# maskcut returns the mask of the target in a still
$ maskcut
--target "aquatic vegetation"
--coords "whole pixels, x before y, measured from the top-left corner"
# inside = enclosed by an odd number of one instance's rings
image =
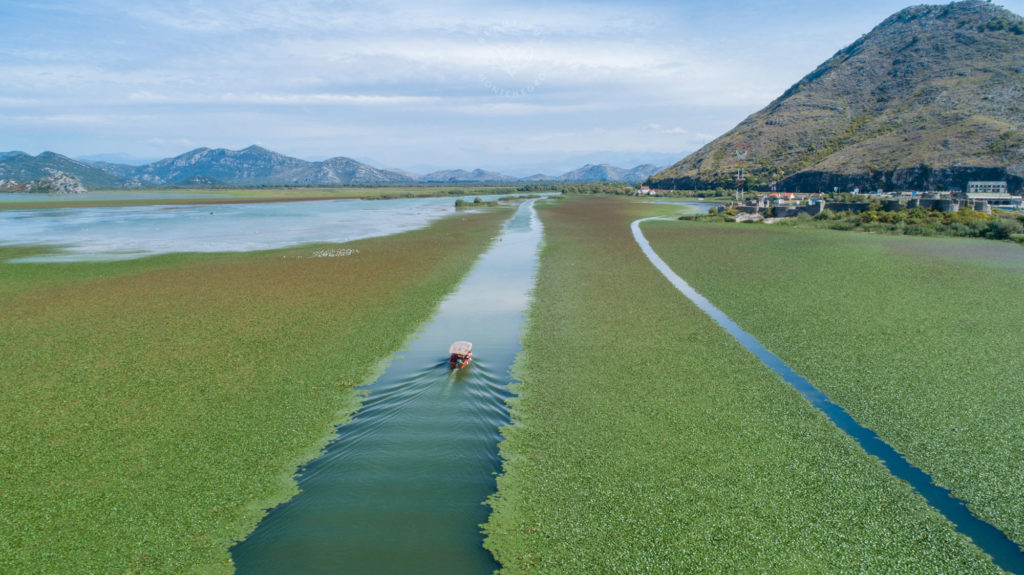
[[[937,572],[996,573],[1000,571],[966,538],[833,425],[666,282],[641,253],[630,234],[629,221],[667,206],[643,205],[610,198],[571,200],[541,212],[547,235],[522,355],[516,367],[522,382],[511,404],[513,424],[504,430],[504,473],[499,478],[484,542],[508,572],[564,573]]]
[[[1019,544],[1024,543],[1024,439],[1019,432],[1024,425],[1024,358],[1018,351],[1024,343],[1020,289],[1024,282],[1024,254],[1013,244],[961,239],[892,237],[761,226],[731,226],[656,222],[645,226],[645,233],[661,256],[692,285],[789,364],[942,485],[967,502],[975,514],[998,527]]]
[[[177,254],[105,263],[0,264],[0,405],[0,573],[150,573],[231,572],[228,545],[252,531],[265,509],[295,494],[294,471],[323,447],[333,431],[359,404],[354,386],[370,379],[381,362],[400,347],[468,271],[511,212],[491,210],[444,219],[422,230],[335,246],[318,245],[267,252],[228,254]],[[36,253],[40,248],[3,247],[0,259]],[[350,249],[347,257],[310,257]]]

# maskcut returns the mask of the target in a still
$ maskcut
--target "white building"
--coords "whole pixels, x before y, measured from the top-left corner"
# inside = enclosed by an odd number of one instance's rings
[[[967,185],[966,194],[1008,194],[1007,182],[1003,181],[970,181]]]

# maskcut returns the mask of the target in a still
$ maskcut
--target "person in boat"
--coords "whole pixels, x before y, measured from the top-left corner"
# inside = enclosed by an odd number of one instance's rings
[[[454,343],[449,350],[449,364],[452,369],[459,369],[466,365],[470,362],[472,346],[471,342],[460,341]]]

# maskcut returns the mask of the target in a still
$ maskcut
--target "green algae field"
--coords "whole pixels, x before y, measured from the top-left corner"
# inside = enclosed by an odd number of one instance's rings
[[[1013,244],[980,240],[881,236],[763,226],[708,225],[689,222],[651,222],[644,229],[654,248],[679,274],[758,339],[932,477],[934,481],[968,502],[973,513],[999,528],[1018,545],[1024,542],[1024,438],[1024,369],[1021,288],[1024,283],[1024,250]]]
[[[886,470],[667,283],[643,256],[629,232],[629,222],[664,206],[650,207],[613,199],[572,200],[540,211],[547,236],[517,375],[521,378],[501,452],[505,462],[484,541],[507,572],[566,573],[731,573],[751,572],[828,573],[998,573],[999,569],[906,484],[890,476]],[[737,285],[756,301],[749,281]]]
[[[361,403],[360,390],[459,284],[511,214],[498,209],[457,213],[416,231],[357,241],[238,253],[173,253],[119,261],[16,263],[61,247],[0,246],[0,396],[5,406],[0,432],[0,573],[231,573],[230,545],[252,532],[266,510],[296,494],[295,470],[315,456]],[[628,227],[637,218],[678,213],[679,207],[610,197],[569,197],[537,203],[545,237],[510,405],[511,425],[502,429],[501,469],[483,542],[505,573],[1001,573],[988,557],[941,515],[671,286],[642,254]],[[1019,290],[1024,272],[1020,246],[982,241],[877,236],[820,230],[663,220],[642,225],[650,243],[672,268],[781,357],[989,521],[1021,542],[1021,382]]]
[[[250,533],[266,509],[295,494],[295,468],[318,453],[340,423],[358,406],[356,386],[366,381],[436,308],[489,244],[510,212],[502,209],[455,215],[417,231],[334,246],[304,246],[272,251],[226,254],[172,254],[125,261],[33,264],[1,263],[0,394],[4,408],[0,429],[0,573],[231,573],[228,545]],[[43,252],[35,247],[1,247],[0,261]]]

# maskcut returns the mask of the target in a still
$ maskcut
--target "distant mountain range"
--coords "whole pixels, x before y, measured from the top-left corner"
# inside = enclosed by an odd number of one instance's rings
[[[12,152],[0,152],[0,178],[22,182],[29,182],[49,177],[56,171],[74,176],[89,188],[113,188],[122,186],[121,178],[98,167],[51,152],[44,152],[35,157],[23,152],[14,151]]]
[[[747,176],[747,187],[765,189],[771,180],[781,178],[779,188],[784,191],[811,191],[840,189],[962,189],[968,180],[1007,180],[1011,191],[1019,191],[1024,181],[1024,19],[990,2],[969,0],[942,6],[915,6],[896,13],[814,70],[773,102],[709,144],[649,179],[654,188],[678,189],[732,188],[741,166]]]
[[[588,165],[560,176],[540,175],[522,178],[481,170],[455,170],[437,171],[422,176],[398,170],[380,169],[349,158],[339,157],[313,162],[287,156],[254,145],[241,150],[199,148],[177,156],[142,165],[132,165],[101,161],[83,162],[51,152],[44,152],[35,157],[22,152],[0,152],[0,179],[29,181],[48,176],[55,170],[74,176],[90,188],[148,187],[167,186],[310,186],[436,183],[549,181],[553,182],[608,181],[641,182],[659,169],[649,164],[627,170],[606,165]]]

